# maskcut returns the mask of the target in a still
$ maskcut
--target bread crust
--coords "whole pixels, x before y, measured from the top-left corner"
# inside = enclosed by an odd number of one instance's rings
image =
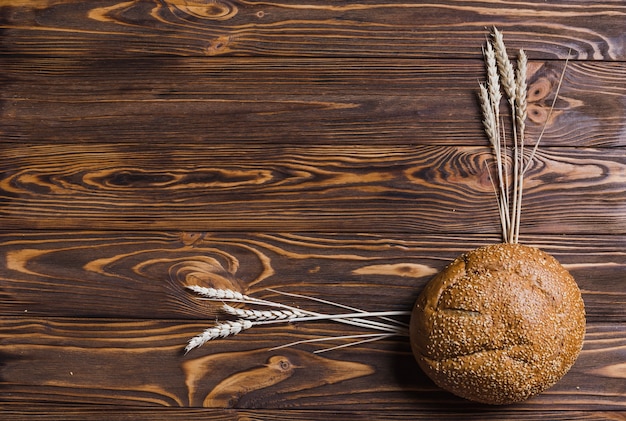
[[[419,365],[437,385],[461,397],[483,403],[500,405],[522,401],[551,387],[571,368],[581,350],[585,331],[585,310],[580,291],[572,276],[555,258],[537,248],[516,244],[504,243],[482,247],[462,255],[432,279],[416,301],[411,317],[410,336],[412,349]]]

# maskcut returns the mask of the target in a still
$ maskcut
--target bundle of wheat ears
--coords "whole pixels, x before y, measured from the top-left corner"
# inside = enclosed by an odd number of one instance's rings
[[[580,291],[575,281],[554,257],[536,248],[518,244],[524,177],[530,168],[543,132],[527,147],[524,134],[527,105],[526,54],[520,49],[515,66],[508,57],[501,32],[494,28],[484,50],[487,78],[479,87],[479,98],[485,131],[490,143],[493,157],[492,178],[499,211],[503,242],[482,247],[461,255],[432,279],[419,296],[412,311],[369,312],[317,298],[271,290],[275,294],[312,300],[342,309],[338,314],[323,314],[244,295],[238,292],[197,286],[187,287],[203,298],[223,302],[223,312],[233,318],[219,323],[190,340],[186,348],[187,352],[211,340],[237,334],[254,326],[320,320],[329,320],[371,330],[375,332],[333,338],[325,337],[282,344],[279,348],[305,343],[338,341],[342,344],[315,351],[321,352],[394,336],[408,336],[417,362],[426,374],[439,386],[463,398],[490,404],[507,404],[522,401],[552,386],[570,369],[581,350],[585,331],[585,311]],[[252,309],[231,306],[228,302],[256,306]],[[410,323],[399,321],[396,316],[409,316]]]

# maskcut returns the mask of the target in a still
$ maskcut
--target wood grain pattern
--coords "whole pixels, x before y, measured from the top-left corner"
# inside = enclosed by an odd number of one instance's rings
[[[383,1],[111,0],[7,0],[0,3],[0,365],[0,420],[46,419],[351,420],[503,420],[626,420],[626,254],[626,32],[623,0],[498,2],[448,0],[436,3]],[[583,352],[571,371],[548,392],[516,406],[489,408],[464,401],[436,388],[414,363],[406,338],[399,337],[319,354],[313,352],[343,340],[269,349],[296,340],[362,333],[357,328],[325,322],[259,326],[184,354],[185,342],[214,323],[220,306],[199,299],[183,287],[194,284],[233,289],[283,301],[267,288],[306,294],[369,310],[408,310],[429,278],[464,251],[499,240],[497,210],[486,168],[488,153],[476,99],[477,83],[485,78],[480,48],[493,24],[502,29],[511,52],[523,47],[530,56],[528,136],[533,140],[546,125],[541,150],[527,178],[520,241],[552,253],[576,277],[586,304],[588,323]],[[547,115],[566,58],[570,58],[554,113]],[[329,312],[323,303],[289,297],[289,304]]]
[[[64,317],[161,318],[207,319],[214,316],[216,307],[198,300],[183,287],[193,284],[239,291],[264,297],[276,296],[263,290],[271,288],[317,296],[372,311],[393,310],[410,310],[418,294],[429,279],[461,253],[479,246],[495,242],[498,238],[479,236],[429,236],[365,234],[361,235],[313,234],[172,233],[150,232],[80,232],[49,232],[0,236],[0,255],[5,266],[0,313],[14,316],[27,315]],[[625,236],[571,236],[524,236],[525,244],[533,244],[554,255],[572,273],[582,289],[590,322],[608,321],[623,322],[626,318],[622,309],[626,302],[623,280],[626,258],[622,251],[626,241]],[[310,302],[302,302],[313,311],[328,311],[328,307]]]
[[[347,148],[340,146],[297,147],[213,144],[209,147],[179,144],[174,149],[169,145],[71,145],[17,145],[3,152],[2,198],[6,204],[0,209],[4,226],[19,229],[38,228],[79,229],[100,228],[132,230],[153,229],[202,231],[233,230],[276,230],[363,231],[374,225],[380,231],[423,233],[498,233],[494,193],[487,167],[490,156],[487,148],[424,146],[393,148],[373,147]],[[580,233],[614,234],[626,232],[625,192],[622,187],[626,181],[626,155],[621,148],[606,150],[544,148],[528,174],[522,231],[529,234]]]
[[[590,1],[585,3],[532,1],[510,4],[490,0],[466,3],[451,1],[432,3],[371,0],[355,4],[346,0],[320,4],[290,0],[263,2],[223,0],[207,2],[199,0],[177,1],[86,1],[67,0],[58,2],[32,1],[24,4],[18,1],[5,1],[0,22],[4,31],[3,49],[10,54],[18,50],[21,54],[89,55],[95,54],[113,57],[125,55],[153,55],[204,56],[225,55],[391,57],[405,56],[438,57],[476,57],[480,53],[474,48],[484,40],[485,28],[497,24],[510,33],[510,48],[523,48],[543,57],[565,57],[570,53],[581,59],[623,60],[626,53],[623,25],[626,7],[619,1]]]
[[[118,321],[79,319],[43,319],[24,318],[0,321],[1,351],[4,363],[0,371],[0,395],[4,402],[45,401],[52,403],[90,403],[147,406],[190,406],[287,409],[293,407],[327,409],[349,409],[357,405],[361,410],[379,408],[383,401],[387,410],[407,410],[455,408],[478,409],[481,405],[473,405],[440,391],[418,370],[406,340],[393,340],[317,355],[299,347],[272,351],[267,348],[286,340],[346,333],[344,329],[335,325],[297,326],[281,328],[255,328],[234,338],[209,343],[183,357],[180,343],[205,326],[198,323],[151,321]],[[613,363],[626,350],[626,330],[597,322],[589,327],[581,356],[570,372],[549,391],[529,401],[528,405],[536,410],[569,409],[624,410],[624,372]],[[286,376],[273,376],[277,370],[288,371]],[[219,398],[226,389],[230,392],[225,400]]]
[[[48,143],[136,143],[138,139],[148,144],[194,143],[204,145],[253,142],[257,145],[309,145],[330,144],[354,147],[364,145],[451,145],[476,146],[485,144],[476,97],[478,81],[484,79],[484,66],[480,60],[397,60],[361,59],[357,60],[284,58],[278,62],[265,58],[198,58],[120,59],[112,61],[96,57],[87,57],[79,61],[69,58],[10,58],[3,59],[2,90],[0,94],[0,110],[5,122],[0,128],[7,141]],[[546,146],[601,147],[625,146],[626,89],[621,81],[626,80],[626,65],[622,62],[569,62],[555,112],[547,125],[542,144]],[[532,61],[529,73],[529,104],[528,137],[535,140],[544,127],[564,63],[558,62]]]

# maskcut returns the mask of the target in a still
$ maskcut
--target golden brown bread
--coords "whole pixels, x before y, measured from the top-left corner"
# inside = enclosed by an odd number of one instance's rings
[[[437,385],[463,398],[490,404],[507,404],[521,401],[541,392],[555,383],[570,369],[581,350],[585,331],[585,312],[580,290],[571,275],[550,255],[536,248],[515,244],[505,243],[483,247],[462,255],[431,280],[419,297],[412,312],[410,334],[412,348],[419,365]]]

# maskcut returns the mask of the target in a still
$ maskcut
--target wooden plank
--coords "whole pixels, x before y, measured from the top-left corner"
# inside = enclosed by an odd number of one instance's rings
[[[320,347],[303,345],[271,351],[267,348],[296,339],[345,334],[347,329],[330,324],[255,327],[234,337],[214,341],[183,356],[181,345],[191,336],[205,328],[206,324],[175,321],[112,321],[100,319],[41,319],[26,317],[11,317],[0,320],[0,352],[3,362],[0,372],[0,396],[4,402],[45,402],[49,404],[73,404],[80,403],[140,406],[206,407],[252,409],[274,409],[303,408],[350,410],[357,407],[361,410],[476,410],[483,407],[454,397],[439,389],[418,369],[406,340],[388,340],[317,354],[308,351]],[[624,387],[624,370],[621,356],[626,348],[626,331],[623,324],[589,324],[582,353],[571,371],[550,390],[524,403],[505,409],[550,410],[625,410],[626,394]]]
[[[96,55],[111,57],[145,55],[175,55],[180,56],[235,55],[389,57],[477,57],[480,53],[475,47],[484,40],[485,28],[496,25],[507,32],[510,48],[525,48],[535,55],[545,57],[564,57],[570,54],[579,59],[625,60],[623,24],[626,8],[622,2],[613,0],[577,2],[560,1],[547,3],[539,0],[510,4],[488,0],[466,3],[451,0],[434,3],[372,0],[355,3],[345,0],[322,4],[290,0],[266,2],[218,1],[183,1],[154,2],[146,0],[120,1],[22,1],[10,0],[3,3],[0,27],[3,31],[3,53],[77,56]]]
[[[0,235],[1,287],[0,314],[14,316],[29,315],[35,317],[98,317],[160,319],[211,319],[221,307],[198,299],[184,287],[193,284],[236,290],[261,297],[277,296],[265,289],[272,288],[331,300],[370,311],[402,310],[410,311],[417,296],[429,279],[462,252],[497,241],[497,237],[473,236],[419,236],[411,235],[288,233],[283,234],[124,232],[35,232],[7,233]],[[554,255],[577,279],[585,300],[588,321],[626,321],[623,309],[626,303],[623,281],[626,259],[623,252],[626,236],[525,236],[521,242],[539,247]],[[328,307],[315,302],[301,301],[302,306],[314,311],[329,311]]]
[[[484,79],[484,66],[481,60],[396,60],[364,59],[360,60],[288,58],[282,59],[239,58],[131,59],[118,60],[58,58],[20,58],[3,58],[3,80],[0,134],[8,141],[47,143],[118,143],[122,142],[215,144],[222,143],[288,144],[292,145],[329,143],[347,145],[484,145],[485,141],[477,101],[478,81]],[[625,146],[626,90],[620,81],[626,80],[626,63],[569,62],[556,110],[550,118],[542,142],[546,146],[602,147]],[[529,118],[527,124],[528,140],[535,140],[544,127],[564,63],[531,61],[529,75]],[[474,47],[480,52],[481,42]]]
[[[626,96],[625,3],[621,0],[504,3],[491,0],[395,3],[385,0],[314,2],[287,0],[276,2],[149,0],[6,0],[0,6],[0,143],[0,419],[303,419],[624,419],[626,327],[624,279],[626,235]],[[213,323],[219,307],[198,299],[183,286],[198,283],[276,298],[272,288],[330,299],[369,310],[408,310],[428,279],[462,251],[499,240],[496,209],[485,165],[488,154],[476,102],[476,87],[484,72],[480,52],[489,26],[503,28],[510,51],[523,48],[530,52],[530,139],[549,121],[541,152],[528,177],[521,240],[551,252],[573,273],[583,292],[589,321],[583,353],[571,372],[550,391],[518,406],[487,409],[440,392],[416,367],[405,336],[316,355],[312,352],[329,344],[317,343],[270,351],[272,347],[295,340],[358,333],[354,328],[325,322],[257,327],[184,354],[185,341]],[[566,57],[571,57],[555,112],[548,120],[546,112]],[[290,298],[290,303],[316,310],[327,309],[322,303]]]
[[[443,409],[436,411],[398,411],[381,409],[377,410],[361,410],[357,409],[345,410],[314,410],[308,409],[264,410],[190,408],[145,408],[133,407],[123,408],[106,405],[61,405],[45,406],[35,403],[22,404],[11,403],[0,406],[0,413],[5,421],[20,421],[26,418],[36,418],[43,421],[48,420],[82,421],[86,419],[96,421],[159,420],[163,420],[232,421],[252,420],[261,419],[267,421],[306,421],[339,419],[349,421],[404,421],[408,419],[428,421],[454,420],[473,421],[513,419],[523,421],[569,420],[586,421],[605,421],[610,420],[623,421],[626,416],[626,411],[591,411],[587,410],[535,411],[519,411],[487,408],[469,409],[455,412],[448,409]]]
[[[429,146],[399,147],[366,146],[350,148],[340,145],[306,146],[221,144],[203,145],[189,144],[159,144],[148,147],[138,143],[111,145],[86,144],[42,145],[21,144],[2,150],[0,189],[3,205],[0,209],[4,229],[115,229],[126,230],[153,229],[203,231],[318,231],[387,232],[467,234],[476,233],[495,235],[500,231],[492,183],[488,175],[487,163],[492,159],[487,148]],[[527,175],[521,232],[528,234],[586,233],[591,234],[626,234],[626,193],[622,187],[626,182],[626,155],[623,148],[595,149],[543,148]]]

